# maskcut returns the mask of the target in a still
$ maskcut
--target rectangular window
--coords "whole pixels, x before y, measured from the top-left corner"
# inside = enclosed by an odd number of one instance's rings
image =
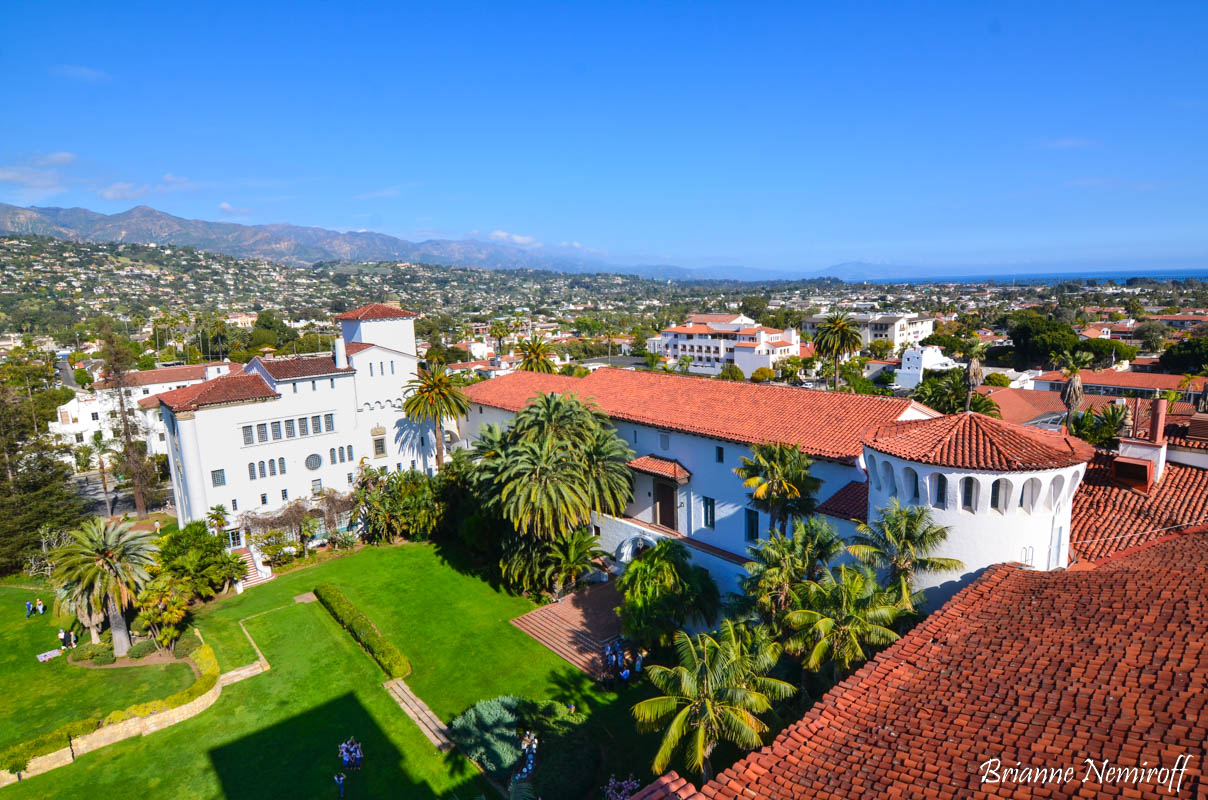
[[[267,494],[263,493],[260,496],[261,504],[263,505],[267,505]]]
[[[266,442],[268,439],[268,427],[266,423],[261,423],[256,425],[257,440],[260,442]]]
[[[317,382],[316,380],[312,380],[312,392],[317,390]]]
[[[353,473],[347,473],[347,482],[352,485],[354,478]]]
[[[297,383],[296,381],[291,384],[293,393],[297,393],[298,392]]]
[[[238,509],[238,500],[233,498],[231,501],[231,506],[233,511],[237,511]]]
[[[374,368],[372,362],[369,362],[369,376],[372,377],[374,376]]]
[[[715,459],[717,463],[724,463],[724,447],[720,446],[715,446]]]
[[[253,427],[250,425],[246,425],[242,427],[243,441],[244,445],[250,445],[254,443],[254,438]]]
[[[281,498],[284,502],[288,500],[288,490],[286,489],[282,489],[281,492]]]
[[[416,459],[415,461],[414,459],[410,461],[410,470],[415,470],[417,465]]]
[[[144,388],[142,391],[143,395],[147,395],[150,393],[149,390],[150,389]]]
[[[325,429],[328,432],[332,432],[334,429],[334,414],[329,413],[329,414],[324,415]]]
[[[312,492],[312,495],[321,494],[323,488],[321,479],[313,479],[311,488]]]
[[[659,443],[660,449],[665,451],[669,449],[669,434],[663,433],[659,433]]]
[[[316,415],[311,417],[311,427],[313,431],[316,435],[322,432],[321,420],[320,416]]]
[[[75,433],[75,441],[78,443],[83,443],[84,439],[83,433]],[[162,433],[161,435],[161,441],[162,439]]]
[[[335,382],[334,377],[328,380],[330,380],[330,388],[334,389],[335,387]]]
[[[91,415],[91,419],[95,421],[99,421],[99,412],[92,412]]]
[[[286,438],[294,438],[296,434],[295,425],[295,421],[292,419],[288,419],[284,421],[285,431]]]
[[[386,446],[384,437],[378,437],[373,439],[374,453],[375,457],[381,457],[386,455]]]
[[[298,419],[298,423],[299,433],[300,436],[307,436],[309,433],[308,426],[308,422],[307,418],[303,417]]]
[[[158,435],[158,440],[162,442],[165,441],[165,434],[161,433],[159,434]]]
[[[275,421],[270,424],[271,434],[274,441],[282,439],[282,429],[280,421]]]
[[[708,497],[702,497],[703,521],[703,526],[710,529],[715,528],[715,499]]]
[[[745,537],[746,541],[756,541],[759,537],[759,514],[757,510],[751,509],[746,509],[745,514]]]
[[[391,360],[390,363],[390,369],[391,375],[395,375],[395,364],[393,360]]]
[[[219,469],[211,471],[212,486],[216,487],[223,486],[226,484],[224,469]]]

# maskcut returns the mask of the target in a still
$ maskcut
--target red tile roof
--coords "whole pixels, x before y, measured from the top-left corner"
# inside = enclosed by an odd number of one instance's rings
[[[742,314],[724,313],[701,313],[689,315],[688,320],[689,323],[707,323],[711,322],[724,323],[734,323]]]
[[[817,506],[817,512],[844,520],[857,520],[861,522],[867,522],[868,490],[868,484],[864,481],[851,481]]]
[[[1102,370],[1081,370],[1080,377],[1084,386],[1110,386],[1126,388],[1146,388],[1160,391],[1178,389],[1183,376],[1172,374],[1145,372],[1121,371],[1104,369]],[[1067,380],[1060,371],[1050,371],[1039,376],[1034,380],[1059,383],[1064,384]],[[1197,392],[1203,390],[1208,379],[1201,377],[1193,380],[1190,386],[1183,390]]]
[[[1066,409],[1059,392],[1005,387],[993,387],[983,385],[976,390],[980,393],[989,396],[997,403],[1002,420],[1010,423],[1025,424],[1045,415],[1057,413],[1064,414]],[[1107,395],[1085,394],[1080,410],[1084,412],[1096,410],[1124,399]]]
[[[813,341],[808,342],[803,342],[800,344],[799,357],[804,359],[807,358],[811,358],[816,356],[816,347]]]
[[[220,366],[229,366],[229,374],[238,374],[243,371],[244,365],[237,362],[219,362],[191,365],[182,365],[146,370],[130,371],[125,374],[124,385],[128,387],[134,387],[151,385],[204,380],[207,367]],[[107,382],[98,382],[95,388],[100,389],[112,388]]]
[[[865,437],[864,442],[875,451],[920,463],[975,470],[999,470],[1055,469],[1086,462],[1094,455],[1093,447],[1081,440],[1061,434],[1001,421],[981,414],[970,412],[926,420],[889,423],[877,428]]]
[[[816,458],[853,462],[861,455],[861,435],[876,424],[895,421],[911,410],[930,415],[937,413],[909,399],[830,392],[775,385],[742,383],[655,372],[602,368],[583,378],[517,372],[478,383],[465,389],[472,402],[517,412],[538,393],[572,392],[595,401],[604,412],[614,419],[747,444],[776,441],[796,444]]]
[[[351,355],[376,346],[372,344],[364,342],[355,341],[353,342],[346,342],[345,349],[347,355]]]
[[[310,378],[356,372],[353,367],[336,368],[332,353],[292,357],[283,357],[268,359],[257,359],[258,362],[270,376],[277,380],[286,380],[304,378]]]
[[[1202,797],[1208,790],[1203,768],[1208,727],[1208,708],[1203,691],[1208,672],[1208,534],[1186,534],[1121,557],[1104,567],[1087,571],[1036,572],[1013,565],[995,565],[945,605],[817,701],[802,719],[788,726],[769,745],[744,757],[698,790],[671,773],[634,796],[646,800],[862,800],[868,798],[955,800],[998,798],[1165,798],[1176,796],[1156,780],[1102,785],[1086,775],[1085,759],[1109,760],[1112,767],[1175,766],[1179,756],[1191,755],[1178,797]],[[1005,766],[1074,768],[1077,778],[1064,783],[981,782],[982,764],[995,757]]]
[[[1071,515],[1071,548],[1073,559],[1081,561],[1098,561],[1124,550],[1176,532],[1208,523],[1208,469],[1167,462],[1161,481],[1146,493],[1112,482],[1110,468],[1111,456],[1101,452],[1091,463],[1073,499]]]
[[[262,377],[256,374],[242,374],[233,376],[224,376],[190,386],[161,393],[155,396],[161,404],[166,406],[175,412],[196,410],[203,407],[273,399],[281,396],[272,391]]]
[[[418,316],[416,313],[396,307],[378,303],[373,303],[336,315],[336,321],[356,321],[390,319],[412,318]]]
[[[691,476],[690,471],[677,461],[673,459],[668,459],[653,455],[646,455],[635,458],[628,462],[628,466],[632,469],[649,474],[667,478],[680,482],[687,481]]]

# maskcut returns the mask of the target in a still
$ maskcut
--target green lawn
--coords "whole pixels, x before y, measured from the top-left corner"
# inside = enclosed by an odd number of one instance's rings
[[[635,734],[629,710],[642,688],[628,690],[622,697],[595,689],[585,676],[507,622],[535,606],[445,564],[431,545],[368,548],[355,555],[283,575],[271,582],[202,609],[194,620],[226,671],[253,661],[256,655],[237,624],[242,618],[272,667],[265,673],[225,688],[216,705],[195,718],[151,736],[124,742],[82,757],[79,762],[6,789],[15,797],[61,797],[82,783],[106,793],[139,794],[153,788],[173,798],[334,797],[335,745],[351,734],[366,742],[367,769],[349,777],[349,797],[474,797],[493,794],[464,758],[440,756],[380,686],[386,676],[317,603],[298,605],[292,599],[323,581],[335,584],[410,658],[414,670],[406,681],[445,723],[477,701],[506,693],[573,702],[589,713],[594,736],[607,752],[601,785],[611,771],[647,780],[657,736]]]
[[[69,664],[64,655],[42,664],[34,656],[58,647],[57,631],[64,620],[55,619],[49,608],[43,616],[35,614],[26,621],[24,603],[39,596],[49,604],[54,596],[50,591],[34,592],[9,586],[0,586],[0,696],[3,700],[0,716],[0,749],[74,721],[120,709],[136,703],[167,696],[191,684],[194,679],[192,671],[184,663],[111,669],[92,669]]]

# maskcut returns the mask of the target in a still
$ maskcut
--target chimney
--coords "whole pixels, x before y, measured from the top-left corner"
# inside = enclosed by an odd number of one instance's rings
[[[342,369],[348,367],[348,361],[346,349],[346,344],[342,335],[334,339],[333,347],[334,351],[334,361],[337,369]]]
[[[1167,460],[1167,443],[1164,435],[1167,401],[1163,398],[1152,398],[1149,430],[1147,438],[1139,438],[1140,430],[1134,430],[1131,437],[1121,436],[1118,455],[1113,459],[1112,474],[1118,480],[1146,492],[1162,480]],[[1138,418],[1136,428],[1142,427]]]
[[[1154,398],[1151,409],[1150,430],[1150,440],[1155,444],[1163,444],[1165,441],[1165,425],[1168,401],[1163,397]]]

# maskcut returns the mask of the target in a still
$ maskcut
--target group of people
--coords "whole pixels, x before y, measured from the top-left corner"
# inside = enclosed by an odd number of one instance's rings
[[[362,745],[355,738],[351,737],[338,745],[338,752],[343,768],[357,770],[361,769],[363,761],[363,752]],[[346,776],[344,772],[338,772],[334,777],[334,781],[338,789],[338,796],[343,799],[344,795]]]
[[[639,649],[635,655],[631,658],[623,641],[610,642],[605,646],[604,657],[607,673],[607,682],[612,684],[619,680],[626,684],[632,679],[636,679],[641,673],[643,666],[643,661],[647,654],[646,649]]]
[[[36,600],[27,600],[25,603],[25,611],[26,609],[25,619],[29,619],[36,612],[39,616],[45,613],[46,607],[41,599],[37,598]]]
[[[65,630],[64,628],[60,628],[58,632],[58,637],[60,644],[60,651],[64,651],[69,648],[74,649],[79,641],[74,631]]]
[[[521,747],[524,760],[524,764],[520,770],[515,774],[514,779],[522,781],[530,778],[534,768],[535,760],[538,744],[538,737],[531,731],[527,731],[521,738]]]

